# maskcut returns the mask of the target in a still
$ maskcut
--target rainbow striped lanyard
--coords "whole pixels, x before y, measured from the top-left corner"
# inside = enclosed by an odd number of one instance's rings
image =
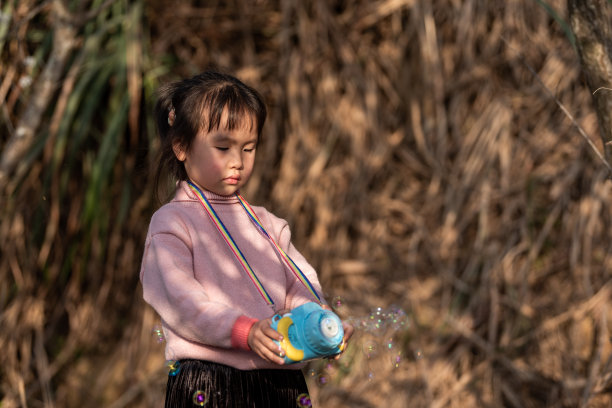
[[[200,188],[189,180],[188,184],[206,211],[209,217],[217,229],[256,288],[267,304],[274,309],[274,302],[239,248],[233,238]],[[241,195],[237,193],[235,195],[251,220],[262,234],[270,241],[277,252],[286,265],[296,277],[308,290],[319,303],[321,303],[321,299],[311,283],[295,262],[289,256],[276,242],[268,233],[251,207]]]

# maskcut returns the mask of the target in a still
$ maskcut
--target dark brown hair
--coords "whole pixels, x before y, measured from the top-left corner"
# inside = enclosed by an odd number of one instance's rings
[[[158,198],[162,201],[160,194],[160,184],[165,184],[170,180],[175,181],[186,180],[187,176],[183,163],[176,158],[173,149],[174,143],[178,144],[188,151],[198,133],[202,130],[210,131],[218,129],[222,126],[228,130],[233,130],[241,126],[249,125],[256,128],[259,141],[267,113],[266,107],[261,96],[257,91],[233,76],[215,71],[207,71],[193,77],[161,86],[158,91],[158,97],[154,110],[157,131],[161,139],[161,146],[159,160],[155,178],[155,191]],[[170,125],[168,119],[171,109],[174,109],[174,122]],[[227,114],[227,120],[221,124],[221,120],[224,110]]]

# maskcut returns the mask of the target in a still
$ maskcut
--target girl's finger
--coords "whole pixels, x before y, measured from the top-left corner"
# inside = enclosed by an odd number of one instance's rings
[[[270,327],[268,327],[261,331],[267,336],[267,337],[273,340],[277,341],[281,341],[283,338],[283,337],[279,332],[275,330]]]
[[[347,323],[343,322],[343,328],[345,335],[344,337],[346,342],[347,341],[351,338],[354,330],[353,326]]]
[[[280,365],[284,364],[284,353],[280,347],[281,346],[279,346],[275,344],[275,347],[267,348],[269,347],[264,347],[264,350],[262,352],[262,357],[263,357],[269,361]]]

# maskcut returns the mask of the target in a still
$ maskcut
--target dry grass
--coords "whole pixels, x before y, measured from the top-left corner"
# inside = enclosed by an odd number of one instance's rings
[[[153,207],[146,169],[156,146],[147,121],[134,115],[141,86],[146,100],[158,80],[193,74],[210,64],[228,68],[263,92],[271,110],[256,172],[245,193],[255,204],[264,204],[291,223],[295,243],[319,271],[328,295],[344,297],[347,317],[367,317],[372,308],[396,305],[407,311],[409,325],[384,333],[358,330],[348,361],[330,369],[331,384],[311,387],[312,397],[321,407],[603,407],[612,404],[612,350],[610,345],[612,240],[611,185],[604,166],[548,92],[562,103],[601,151],[595,114],[574,52],[560,25],[535,1],[487,2],[476,1],[360,0],[352,2],[240,0],[197,8],[186,2],[149,1],[144,11],[151,39],[133,31],[130,44],[144,50],[144,59],[129,60],[130,106],[112,169],[101,183],[102,200],[96,221],[86,214],[88,169],[63,173],[73,158],[94,163],[103,142],[88,144],[82,157],[60,153],[61,136],[35,156],[19,185],[5,186],[0,203],[0,326],[1,408],[97,405],[113,407],[160,406],[166,380],[161,348],[151,333],[157,317],[142,303],[137,273],[144,232]],[[15,61],[43,46],[27,36],[22,24],[11,31],[3,50],[0,91],[4,102],[2,146],[31,96],[12,84],[26,68]],[[394,369],[384,353],[368,360],[360,350],[365,341],[388,338],[393,333],[404,358]],[[69,66],[57,98],[71,94]],[[55,102],[42,128],[60,119]],[[550,5],[564,18],[565,2],[551,0]],[[48,24],[43,18],[28,20],[42,29]],[[106,118],[94,119],[104,131]],[[114,217],[129,205],[119,223]]]

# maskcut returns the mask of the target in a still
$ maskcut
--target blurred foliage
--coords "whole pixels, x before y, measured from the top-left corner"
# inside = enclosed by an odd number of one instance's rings
[[[137,268],[147,216],[152,210],[148,180],[148,159],[154,137],[145,116],[161,69],[150,65],[148,32],[144,29],[143,3],[139,1],[75,1],[65,7],[58,1],[35,2],[21,1],[5,3],[3,14],[7,33],[2,52],[3,139],[6,156],[13,138],[18,138],[30,105],[43,105],[39,123],[27,153],[10,169],[13,176],[2,185],[2,268],[3,282],[1,300],[4,324],[12,319],[20,328],[3,336],[3,347],[17,347],[25,340],[43,343],[29,355],[4,355],[3,362],[8,381],[1,384],[8,399],[19,389],[22,405],[33,392],[49,404],[56,398],[49,388],[52,377],[67,377],[76,356],[91,353],[109,353],[120,332],[125,328],[136,298]],[[41,390],[36,385],[25,394],[15,379],[40,385],[33,377],[45,378],[46,384]],[[36,322],[27,325],[29,309],[23,304],[35,303],[41,313]],[[51,99],[46,102],[38,91],[45,86],[55,87]],[[13,371],[42,360],[46,362],[33,370],[18,374]],[[69,52],[59,56],[56,44],[74,44]],[[53,83],[53,70],[59,70],[60,82]],[[57,38],[72,33],[76,38]]]

